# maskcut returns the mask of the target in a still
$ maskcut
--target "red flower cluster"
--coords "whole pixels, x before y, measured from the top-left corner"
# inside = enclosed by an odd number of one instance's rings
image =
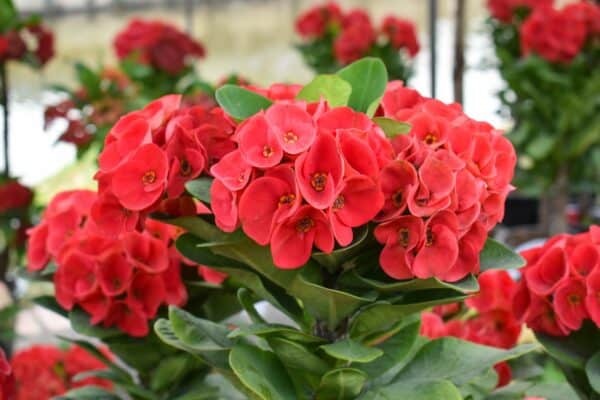
[[[576,3],[572,3],[559,10],[549,7],[539,7],[525,20],[520,29],[521,50],[524,56],[534,52],[550,62],[563,63],[568,63],[579,53],[587,41],[600,34],[600,6],[591,2],[581,1]]]
[[[211,173],[215,178],[211,190],[211,205],[218,227],[230,233],[240,225],[247,235],[261,245],[270,244],[274,263],[281,268],[297,268],[306,263],[314,246],[327,253],[334,249],[334,239],[344,247],[353,240],[353,228],[366,224],[380,211],[384,199],[378,183],[379,167],[391,159],[392,149],[380,128],[365,115],[347,107],[331,108],[324,102],[307,104],[302,101],[277,101],[265,111],[252,116],[239,125],[234,135],[237,148],[211,167]]]
[[[382,32],[389,38],[390,42],[394,48],[399,49],[406,48],[410,56],[413,57],[418,53],[420,47],[416,33],[415,25],[411,21],[393,16],[389,16],[384,19],[382,27]]]
[[[339,6],[333,1],[325,5],[314,7],[299,16],[296,21],[296,31],[304,38],[310,40],[319,40],[328,35],[335,37],[333,44],[333,53],[337,61],[342,64],[348,64],[369,54],[373,46],[377,45],[378,36],[386,43],[390,43],[393,48],[399,50],[405,48],[410,56],[415,56],[420,48],[413,23],[407,20],[389,16],[385,18],[379,32],[375,28],[368,14],[362,9],[354,9],[344,14]]]
[[[64,131],[61,135],[58,140],[64,142],[73,144],[78,147],[83,147],[93,140],[94,136],[85,123],[83,117],[74,102],[70,100],[64,100],[59,103],[47,107],[44,112],[44,129],[47,130],[58,122],[65,123],[66,127]]]
[[[77,304],[91,316],[91,324],[101,324],[107,327],[116,325],[123,331],[133,336],[145,336],[148,332],[148,320],[154,318],[161,304],[183,305],[187,299],[187,293],[180,276],[180,266],[183,261],[172,245],[176,233],[174,227],[151,220],[146,220],[143,231],[132,231],[109,237],[105,236],[90,216],[90,210],[98,205],[95,193],[90,191],[72,191],[58,194],[47,207],[40,224],[30,230],[30,238],[27,256],[29,271],[40,271],[52,260],[56,263],[57,269],[54,275],[55,296],[59,304],[69,311]]]
[[[40,65],[44,65],[54,56],[54,40],[53,33],[44,26],[40,24],[32,24],[18,30],[11,30],[0,34],[0,64],[10,60],[19,61],[23,60],[26,54],[31,54]]]
[[[492,17],[506,23],[511,23],[513,19],[515,12],[520,9],[524,9],[528,11],[531,11],[541,7],[551,7],[555,0],[487,0],[487,5]]]
[[[202,58],[205,54],[205,50],[201,43],[195,40],[175,27],[160,21],[147,21],[140,19],[133,19],[115,38],[114,45],[117,56],[121,60],[131,56],[135,57],[136,61],[152,66],[171,75],[177,75],[185,69],[189,58]]]
[[[0,348],[0,400],[15,400],[15,386],[14,377],[12,373],[12,368],[10,364],[6,358],[5,354],[2,348]]]
[[[397,156],[382,168],[379,179],[386,203],[376,219],[382,223],[375,230],[375,238],[385,246],[380,256],[380,264],[388,275],[397,279],[424,278],[435,277],[448,281],[456,281],[479,270],[479,256],[489,232],[503,217],[505,199],[512,188],[510,184],[516,163],[514,147],[502,134],[487,123],[475,121],[466,116],[457,104],[447,105],[436,100],[424,98],[414,90],[403,87],[401,82],[390,82],[383,98],[381,112],[387,117],[410,123],[411,127],[409,134],[397,136],[391,141]]]
[[[327,31],[334,31],[338,29],[341,24],[342,18],[342,11],[338,4],[334,2],[330,2],[325,5],[314,7],[304,13],[297,18],[295,24],[297,32],[304,38],[317,38],[321,37],[327,33]]]
[[[526,251],[521,254],[527,261],[527,265],[521,269],[522,277],[513,305],[514,313],[533,330],[555,336],[567,336],[570,332],[579,330],[584,320],[590,319],[600,328],[600,227],[592,226],[588,232],[575,235],[562,234],[549,239],[543,246]]]
[[[15,400],[49,400],[54,397],[62,394],[73,388],[91,385],[112,389],[112,385],[109,381],[92,377],[76,382],[72,379],[78,374],[84,372],[105,369],[105,365],[82,348],[74,346],[67,350],[63,350],[53,346],[36,345],[16,353],[11,361],[16,390]],[[7,396],[7,400],[12,399]]]
[[[164,202],[175,201],[184,193],[186,182],[207,171],[212,164],[234,149],[235,145],[231,138],[235,127],[234,122],[219,108],[207,110],[201,106],[180,108],[181,97],[177,95],[167,95],[149,104],[144,109],[127,114],[118,121],[107,135],[104,148],[99,157],[99,171],[96,175],[99,185],[99,199],[91,214],[98,225],[106,234],[116,235],[124,231],[134,230],[136,226],[142,226],[146,216],[164,206]]]
[[[31,204],[33,199],[33,194],[32,190],[18,182],[17,180],[8,180],[0,184],[0,215],[8,212],[12,210],[28,208]]]
[[[452,319],[460,310],[460,305],[456,304],[450,309],[450,305],[434,308],[433,312],[426,312],[422,314],[421,334],[430,338],[437,338],[447,336],[453,336],[479,344],[506,349],[512,348],[516,345],[521,332],[521,325],[512,312],[512,301],[517,289],[517,285],[506,271],[496,270],[490,270],[482,273],[479,277],[480,291],[477,295],[466,300],[465,306],[478,314],[468,319]],[[510,367],[505,362],[495,365],[499,378],[498,386],[504,386],[510,381],[511,375]],[[446,323],[444,318],[450,318]]]

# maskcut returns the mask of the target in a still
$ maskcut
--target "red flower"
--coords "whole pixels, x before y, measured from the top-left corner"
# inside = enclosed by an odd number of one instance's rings
[[[421,315],[421,321],[420,334],[428,338],[433,339],[443,337],[448,335],[448,331],[442,318],[438,315],[434,313],[430,312],[423,312]]]
[[[295,181],[294,172],[290,166],[283,165],[269,171],[268,174],[251,182],[240,198],[239,205],[239,216],[244,232],[251,238],[261,245],[265,245],[269,243],[274,225],[284,220],[294,214],[300,205],[300,195]]]
[[[512,308],[512,299],[516,291],[517,285],[506,270],[488,270],[479,275],[478,279],[480,288],[479,294],[466,300],[465,304],[481,313],[493,310],[503,310],[510,311]]]
[[[266,112],[266,118],[274,136],[286,153],[295,155],[305,151],[313,144],[316,136],[316,127],[311,115],[298,105],[294,104],[277,103],[270,107]]]
[[[205,51],[201,43],[196,41],[176,28],[161,21],[146,21],[139,19],[134,19],[115,37],[114,44],[115,50],[119,59],[135,56],[136,61],[150,65],[171,75],[180,74],[185,68],[187,59],[192,57],[201,58],[205,56]]]
[[[338,5],[334,2],[330,2],[323,6],[319,6],[312,8],[299,16],[296,20],[295,25],[296,30],[302,37],[311,38],[323,36],[326,31],[331,25],[340,23],[342,18],[342,12]]]
[[[124,234],[122,238],[128,261],[133,265],[145,272],[150,273],[158,273],[163,272],[168,268],[169,264],[167,249],[164,242],[148,234],[141,233],[136,231],[132,231]]]
[[[235,191],[243,189],[249,181],[252,173],[252,166],[245,162],[245,158],[250,158],[250,156],[243,157],[243,151],[238,151],[236,150],[226,155],[216,164],[212,166],[210,171],[212,175],[220,181],[228,190]],[[260,141],[260,138],[255,139]],[[241,129],[243,131],[243,125]]]
[[[128,292],[127,301],[131,306],[133,308],[140,308],[145,314],[147,319],[151,319],[155,317],[159,307],[165,300],[166,292],[163,278],[157,274],[147,274],[142,272],[137,274],[129,287]]]
[[[27,187],[23,185],[16,180],[9,180],[0,184],[0,214],[6,213],[8,211],[16,209],[21,209],[29,207],[33,199],[33,192]]]
[[[273,232],[271,243],[271,249],[274,263],[280,268],[287,269],[291,269],[300,267],[306,263],[311,256],[313,244],[322,251],[329,253],[333,250],[334,245],[333,234],[325,214],[321,211],[306,205],[300,208],[294,215],[284,222],[276,226]]]
[[[494,368],[498,376],[498,382],[495,388],[499,388],[508,385],[512,379],[512,372],[510,367],[507,362],[502,362],[495,365],[494,364]]]
[[[5,48],[1,61],[12,60],[21,60],[26,53],[27,52],[27,48],[25,43],[19,32],[13,30],[8,32],[4,33],[3,37],[3,41],[5,44]]]
[[[226,232],[233,232],[238,226],[238,215],[237,194],[228,189],[220,180],[215,179],[212,184],[210,189],[211,205],[212,211],[215,216],[215,223],[220,229]]]
[[[343,65],[351,63],[367,55],[376,38],[374,30],[371,26],[355,25],[350,25],[349,27],[344,29],[340,35],[334,40],[334,54],[337,61]]]
[[[535,10],[525,21],[521,27],[520,32],[521,49],[524,56],[534,53],[551,62],[560,63],[569,63],[581,50],[585,42],[588,31],[587,22],[568,9],[556,10],[549,7],[542,7]]]
[[[279,164],[283,156],[283,148],[276,134],[268,123],[263,113],[258,113],[247,120],[241,125],[236,134],[240,150],[239,154],[242,156],[245,162],[254,167],[261,168],[268,168]],[[231,185],[230,188],[234,191],[237,185]],[[219,173],[218,167],[212,169]]]
[[[382,268],[386,274],[396,279],[409,279],[415,276],[412,268],[414,261],[414,254],[423,241],[425,234],[425,228],[422,219],[414,216],[404,215],[382,224],[376,228],[374,234],[378,242],[385,245],[380,255],[379,261]]]
[[[343,173],[343,164],[342,159],[339,153],[335,139],[331,135],[325,134],[321,134],[317,138],[309,151],[300,155],[296,160],[295,165],[297,181],[303,196],[309,204],[318,209],[324,209],[332,206],[336,198],[336,194],[342,181]]]
[[[585,299],[586,307],[590,317],[599,328],[600,326],[600,269],[596,268],[594,272],[588,277],[586,281],[587,295]]]
[[[353,236],[352,228],[367,224],[368,222],[372,220],[382,207],[384,199],[379,187],[375,181],[369,177],[364,175],[355,175],[345,180],[342,184],[342,188],[333,203],[328,212],[331,225],[334,235],[338,243],[342,246],[347,246],[352,242]]]
[[[106,327],[116,325],[121,330],[131,336],[136,337],[145,337],[149,332],[148,323],[145,312],[142,307],[135,303],[122,300],[117,300],[112,303],[106,317],[103,323]]]
[[[37,46],[34,53],[37,59],[40,63],[42,65],[46,64],[54,55],[54,36],[52,32],[43,25],[38,24],[31,26],[27,27],[27,30],[36,38],[37,42]]]
[[[0,398],[4,400],[14,400],[16,395],[14,377],[12,373],[12,368],[5,355],[4,350],[0,348]]]
[[[399,49],[406,48],[410,56],[413,57],[419,52],[419,45],[414,24],[408,20],[392,16],[388,16],[384,19],[381,30],[389,38],[390,42],[395,49]]]
[[[415,257],[412,269],[415,276],[422,279],[433,277],[437,277],[444,279],[447,272],[454,264],[457,260],[459,255],[459,249],[457,237],[457,221],[455,215],[447,211],[442,211],[430,218],[425,227],[425,235],[424,244],[417,253]]]
[[[551,7],[554,1],[555,0],[487,0],[487,5],[490,12],[493,17],[505,23],[510,23],[513,18],[515,11],[519,9],[524,9],[528,11],[533,10],[539,7]]]
[[[554,293],[553,303],[557,316],[565,326],[572,330],[577,330],[581,327],[583,320],[588,317],[585,303],[586,293],[586,287],[583,281],[578,279],[569,279],[560,284]]]
[[[122,205],[131,210],[142,210],[154,204],[160,197],[163,193],[167,182],[168,162],[166,154],[157,146],[153,144],[147,144],[139,148],[129,160],[117,168],[112,178],[112,187],[114,195],[118,198]]]
[[[555,291],[558,285],[568,278],[569,271],[566,254],[562,248],[556,246],[551,249],[542,256],[535,265],[525,271],[529,289],[534,293],[540,296],[544,296],[550,294]]]

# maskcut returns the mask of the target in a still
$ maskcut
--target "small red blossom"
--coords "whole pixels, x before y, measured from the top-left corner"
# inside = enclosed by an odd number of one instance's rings
[[[600,269],[598,255],[600,251],[600,244],[596,236],[598,226],[592,226],[588,232],[575,235],[562,234],[549,239],[544,245],[522,253],[528,264],[522,269],[522,281],[519,285],[513,301],[513,308],[515,315],[533,330],[555,336],[565,336],[580,329],[584,321],[590,320],[600,327]]]
[[[320,37],[324,35],[328,29],[333,28],[336,24],[340,24],[342,19],[342,11],[336,2],[330,2],[325,5],[312,8],[300,15],[296,20],[295,26],[296,30],[301,36],[309,38],[312,37]]]
[[[11,210],[23,209],[28,207],[31,205],[33,198],[33,191],[16,180],[8,180],[8,181],[0,183],[0,214],[3,214]]]
[[[487,0],[487,6],[492,16],[493,17],[505,23],[509,23],[513,20],[515,12],[521,9],[529,12],[539,7],[551,7],[555,0]]]

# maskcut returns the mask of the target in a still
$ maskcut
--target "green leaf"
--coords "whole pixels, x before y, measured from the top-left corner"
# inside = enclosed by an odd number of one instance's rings
[[[318,75],[298,93],[296,99],[305,100],[311,102],[319,102],[322,96],[331,107],[338,107],[347,105],[352,91],[350,84],[343,79],[335,75]]]
[[[352,320],[350,326],[350,336],[354,338],[360,338],[380,332],[388,330],[395,325],[403,318],[411,314],[419,312],[436,305],[445,304],[464,300],[468,295],[453,290],[441,289],[425,290],[410,292],[403,296],[399,302],[393,304],[385,301],[376,302],[368,305],[362,309]]]
[[[369,347],[351,339],[346,339],[330,344],[324,345],[320,347],[325,353],[332,357],[337,359],[351,362],[366,363],[371,362],[383,355],[383,350],[373,347]]]
[[[205,363],[221,370],[228,370],[229,368],[228,360],[229,350],[218,347],[211,342],[207,343],[207,342],[197,341],[191,344],[184,343],[175,333],[169,320],[163,319],[158,319],[154,325],[154,330],[158,337],[165,343],[173,347],[194,355],[202,359]]]
[[[504,350],[472,343],[454,338],[447,337],[431,341],[422,347],[413,360],[395,377],[394,382],[415,382],[448,380],[457,385],[464,384],[479,376],[498,362],[512,359],[537,349],[538,345],[528,344],[521,345],[509,350]]]
[[[382,96],[385,90],[387,83],[387,72],[385,66],[381,60],[376,58],[365,58],[355,62],[340,70],[337,74],[351,85],[352,89],[348,105],[356,111],[366,112],[374,101]]]
[[[590,384],[595,391],[600,394],[600,352],[598,352],[588,360],[585,367],[585,371]]]
[[[254,298],[248,289],[242,287],[238,289],[237,294],[237,298],[242,307],[246,312],[253,323],[257,324],[261,324],[266,322],[254,307],[255,300]],[[231,335],[228,336],[231,337]]]
[[[527,145],[526,149],[526,153],[533,158],[538,160],[542,159],[550,154],[553,150],[557,140],[556,136],[540,134],[537,136]]]
[[[485,271],[491,269],[516,269],[525,265],[525,260],[518,254],[494,239],[488,238],[485,243],[485,245],[480,256],[480,270]]]
[[[55,400],[120,400],[120,397],[116,395],[105,389],[101,388],[97,386],[87,386],[79,388],[73,389],[64,394],[60,396],[54,397]]]
[[[543,346],[549,355],[558,360],[565,365],[580,370],[584,370],[588,359],[595,355],[600,349],[600,333],[594,324],[590,321],[586,321],[580,330],[573,332],[568,337],[558,337],[547,335],[540,333],[536,333],[536,337]]]
[[[188,181],[185,185],[186,190],[194,197],[210,205],[211,200],[210,193],[210,188],[214,178],[202,177],[197,179]]]
[[[398,399],[423,400],[464,400],[461,394],[454,384],[446,380],[440,380],[438,381],[427,381],[414,384],[400,383],[383,387],[379,387],[369,391],[362,396],[357,400],[394,400]]]
[[[355,399],[360,393],[367,379],[367,377],[365,373],[357,369],[351,368],[340,368],[331,371],[324,375],[318,388],[316,394],[316,400],[346,400]]]
[[[227,84],[216,90],[216,99],[219,104],[227,114],[239,120],[243,120],[259,112],[259,111],[267,109],[272,103],[270,100],[254,92],[235,85]]]
[[[383,117],[376,117],[372,119],[384,132],[387,138],[392,139],[399,135],[403,134],[407,134],[411,129],[411,125],[407,123],[394,120],[394,119]]]
[[[150,380],[150,389],[155,392],[163,390],[173,386],[179,379],[181,379],[188,369],[189,361],[189,356],[184,354],[178,354],[173,356],[165,358],[160,362],[152,373]]]
[[[222,348],[229,348],[234,344],[228,337],[230,331],[225,325],[219,324],[209,320],[195,317],[190,313],[175,306],[169,306],[169,319],[176,335],[186,344],[201,342],[208,338]]]
[[[94,337],[101,339],[122,335],[121,331],[115,328],[106,328],[90,324],[90,319],[89,315],[79,308],[75,308],[68,313],[72,329],[82,335]]]
[[[369,363],[364,364],[358,367],[367,373],[371,379],[378,379],[383,378],[385,374],[397,367],[401,367],[403,362],[407,361],[414,348],[418,345],[417,340],[419,336],[420,326],[420,320],[416,317],[416,321],[405,325],[401,325],[399,330],[379,342],[380,343],[375,346],[383,352],[382,356]]]
[[[232,349],[230,353],[229,360],[232,369],[241,382],[261,399],[266,400],[293,400],[297,399],[294,386],[284,367],[274,353],[257,348],[246,344],[238,343]]]
[[[315,355],[313,351],[308,350],[304,345],[286,339],[274,337],[275,338],[269,339],[269,344],[277,356],[286,367],[287,368],[293,369],[314,374],[320,376],[326,373],[331,367],[326,362]]]
[[[101,79],[99,75],[85,65],[81,63],[76,63],[75,68],[78,80],[86,90],[87,94],[91,99],[95,99],[101,96]]]
[[[312,254],[312,258],[322,265],[326,267],[332,271],[340,267],[343,263],[360,254],[365,244],[368,237],[369,230],[366,226],[359,229],[355,234],[355,238],[352,243],[347,246],[334,250],[329,254],[322,252],[315,252]]]
[[[235,267],[244,270],[250,268],[300,300],[308,313],[320,319],[327,321],[330,327],[335,327],[342,320],[353,313],[360,307],[372,301],[372,299],[351,294],[344,291],[327,288],[311,281],[310,273],[319,270],[314,260],[310,260],[303,269],[293,270],[284,270],[276,267],[273,263],[272,257],[268,247],[261,246],[244,237],[234,243],[229,243],[233,235],[225,235],[221,241],[228,245],[207,248],[203,247],[206,239],[194,238],[194,235],[185,234],[179,237],[176,243],[177,249],[188,258],[197,262],[224,270],[218,266],[229,267]],[[227,260],[236,259],[237,263]],[[220,240],[220,238],[215,238],[211,240]],[[213,258],[208,258],[212,254]]]
[[[0,0],[0,32],[5,32],[9,30],[18,23],[19,17],[16,9],[14,5],[12,0]]]
[[[253,336],[268,338],[273,337],[283,338],[294,342],[311,343],[320,343],[324,341],[322,338],[308,334],[288,326],[279,324],[263,324],[255,323],[247,326],[240,326],[229,334],[229,338],[233,339],[238,337]]]

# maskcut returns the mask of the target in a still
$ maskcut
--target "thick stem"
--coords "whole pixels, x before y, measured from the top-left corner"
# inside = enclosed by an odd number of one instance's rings
[[[555,181],[546,192],[541,196],[540,213],[540,220],[543,231],[548,236],[553,236],[558,234],[567,232],[568,226],[565,214],[569,197],[568,174],[568,170],[566,166],[561,166],[559,170]]]
[[[7,72],[6,63],[0,63],[0,91],[1,89],[0,97],[3,113],[3,144],[4,164],[3,173],[6,177],[10,176],[9,144],[9,93]]]

